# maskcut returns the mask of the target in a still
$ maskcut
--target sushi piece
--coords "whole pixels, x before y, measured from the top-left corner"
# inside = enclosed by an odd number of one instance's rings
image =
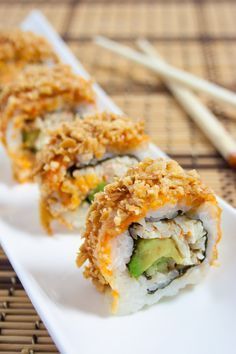
[[[98,289],[107,293],[112,300],[112,312],[119,314],[128,314],[139,310],[147,305],[151,305],[159,301],[162,297],[176,295],[180,289],[188,285],[198,282],[217,258],[217,245],[221,236],[220,221],[221,211],[214,195],[201,181],[196,171],[185,172],[174,160],[159,159],[155,160],[147,159],[129,170],[124,177],[105,187],[104,192],[97,195],[88,213],[83,243],[78,254],[77,263],[79,267],[87,262],[84,274],[86,278],[91,278]]]
[[[74,120],[76,111],[81,115],[92,108],[95,103],[95,98],[91,83],[74,74],[69,66],[58,64],[52,67],[40,66],[30,66],[20,73],[15,81],[4,88],[0,97],[0,112],[1,116],[0,123],[2,140],[12,161],[14,176],[18,182],[24,182],[31,181],[34,164],[36,155],[47,141],[47,134],[50,129],[53,129],[64,120]]]
[[[105,185],[113,181],[115,177],[123,176],[128,168],[132,166],[138,162],[138,149],[140,149],[147,143],[148,138],[144,131],[143,122],[133,122],[130,118],[107,113],[103,113],[87,116],[82,120],[62,124],[58,129],[52,132],[50,142],[44,148],[38,156],[38,164],[35,171],[40,186],[41,194],[41,215],[42,223],[49,233],[52,231],[51,222],[55,219],[70,228],[79,229],[84,226],[87,211],[94,198],[96,193],[102,191]]]
[[[52,48],[48,42],[42,37],[27,31],[14,30],[7,32],[0,32],[0,89],[7,83],[13,80],[20,70],[22,70],[26,65],[31,64],[44,64],[48,65],[58,63],[58,59]]]

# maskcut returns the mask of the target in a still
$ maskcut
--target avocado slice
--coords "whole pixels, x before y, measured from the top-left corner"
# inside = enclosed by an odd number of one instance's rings
[[[178,250],[174,241],[170,238],[164,239],[141,239],[141,238],[137,240],[135,250],[128,265],[128,269],[132,277],[138,278],[141,275],[146,271],[149,270],[152,275],[156,272],[161,270],[164,271],[168,265],[167,259],[173,259],[177,264],[181,264],[183,260]],[[152,265],[155,268],[149,269]]]
[[[40,132],[39,129],[34,129],[36,130],[28,131],[23,131],[22,134],[22,140],[25,147],[26,148],[34,152],[36,151],[35,144],[36,141],[38,137]]]
[[[145,271],[145,275],[149,278],[153,277],[157,272],[162,273],[168,273],[168,272],[172,266],[173,267],[175,264],[176,263],[172,257],[162,257],[157,260],[157,261],[153,263],[151,267],[150,267]]]
[[[96,188],[91,191],[88,195],[86,199],[87,199],[87,201],[91,204],[94,200],[96,193],[101,192],[103,191],[106,185],[107,184],[103,181],[104,182],[99,183]]]

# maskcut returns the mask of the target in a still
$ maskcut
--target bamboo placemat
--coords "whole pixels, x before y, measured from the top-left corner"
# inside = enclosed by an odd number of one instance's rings
[[[158,78],[150,72],[95,46],[92,42],[93,35],[102,34],[129,45],[135,46],[135,39],[142,37],[148,38],[168,61],[179,67],[216,82],[232,90],[236,90],[236,3],[232,0],[205,1],[175,0],[73,0],[69,1],[55,0],[28,1],[2,0],[0,4],[0,28],[9,28],[19,24],[29,11],[35,8],[42,10],[82,62],[86,68],[125,112],[136,118],[143,117],[146,122],[146,129],[156,144],[187,168],[197,168],[205,181],[221,196],[236,207],[236,174],[226,164],[202,133],[186,115],[172,97]],[[26,294],[4,253],[0,250],[0,353],[54,353],[58,352]],[[236,139],[236,110],[208,100],[202,96],[203,101],[212,109]]]

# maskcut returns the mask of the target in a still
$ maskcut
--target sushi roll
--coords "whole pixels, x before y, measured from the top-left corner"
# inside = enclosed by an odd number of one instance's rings
[[[11,82],[21,69],[23,69],[26,65],[31,64],[42,64],[49,65],[54,64],[59,61],[57,57],[49,43],[42,37],[27,31],[15,30],[11,31],[5,32],[0,32],[0,90],[4,84]]]
[[[47,144],[38,156],[38,163],[35,170],[36,180],[40,183],[41,199],[41,215],[42,223],[49,233],[52,231],[51,222],[56,220],[70,228],[81,229],[84,225],[86,214],[90,205],[93,201],[95,194],[103,189],[106,184],[111,182],[117,177],[124,175],[128,168],[132,166],[138,162],[138,149],[142,149],[149,139],[144,132],[143,122],[133,122],[130,118],[108,113],[101,113],[87,116],[83,119],[68,123],[64,123],[56,130],[51,135],[49,144]]]
[[[12,161],[14,175],[17,181],[22,183],[31,180],[36,155],[47,141],[47,132],[51,129],[53,129],[64,120],[73,120],[78,112],[81,115],[92,108],[95,103],[95,98],[91,83],[79,76],[74,74],[69,66],[58,64],[52,67],[40,66],[30,66],[20,73],[16,80],[5,87],[0,97],[0,111],[1,117],[0,121],[1,135],[2,140]]]
[[[80,267],[87,261],[84,273],[86,278],[91,278],[99,290],[107,292],[112,301],[112,312],[119,314],[128,314],[139,310],[147,305],[151,305],[159,301],[162,297],[175,295],[183,287],[198,282],[217,258],[217,245],[221,236],[220,221],[221,211],[214,195],[201,181],[196,171],[185,172],[174,160],[159,159],[155,160],[146,159],[129,170],[124,177],[105,187],[104,192],[97,195],[88,213],[83,243],[78,254],[77,263]]]

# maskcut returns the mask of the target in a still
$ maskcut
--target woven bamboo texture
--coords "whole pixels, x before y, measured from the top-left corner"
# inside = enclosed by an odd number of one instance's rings
[[[101,34],[134,47],[136,39],[145,37],[152,42],[165,59],[176,66],[218,83],[232,90],[236,90],[236,2],[228,0],[207,1],[181,0],[77,0],[65,1],[59,0],[33,1],[1,0],[0,5],[0,28],[10,28],[19,24],[31,9],[39,8],[46,15],[87,69],[121,108],[135,119],[141,117],[146,120],[146,129],[156,144],[185,167],[198,169],[204,180],[222,197],[236,207],[236,176],[201,132],[183,111],[156,75],[149,71],[96,47],[92,41],[94,35]],[[58,352],[53,342],[31,303],[5,255],[0,248],[0,353],[20,353],[29,354]],[[202,100],[207,104],[236,139],[236,110],[201,96]]]

